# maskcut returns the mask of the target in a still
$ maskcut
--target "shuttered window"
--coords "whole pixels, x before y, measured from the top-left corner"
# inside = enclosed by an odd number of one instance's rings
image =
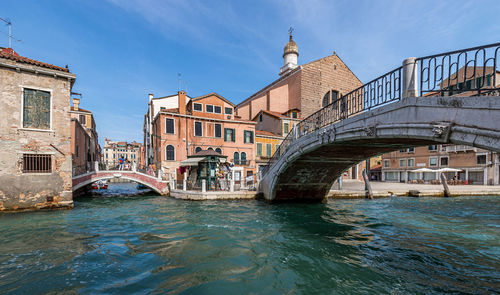
[[[50,93],[45,91],[36,90],[30,89],[24,89],[23,110],[23,128],[43,129],[48,130],[50,129]]]
[[[169,134],[174,134],[175,132],[174,123],[174,119],[170,118],[166,118],[166,133]]]

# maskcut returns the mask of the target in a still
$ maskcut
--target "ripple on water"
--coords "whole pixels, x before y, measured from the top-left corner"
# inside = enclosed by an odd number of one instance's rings
[[[489,294],[498,292],[500,256],[500,197],[436,198],[392,198],[372,201],[360,200],[341,200],[323,204],[290,204],[270,205],[257,201],[188,202],[156,196],[108,197],[77,200],[75,210],[0,215],[0,293],[12,294],[81,293],[105,294],[142,293],[174,293],[197,294],[217,293],[254,294],[380,294],[477,293]],[[128,190],[127,186],[118,186],[122,192]]]

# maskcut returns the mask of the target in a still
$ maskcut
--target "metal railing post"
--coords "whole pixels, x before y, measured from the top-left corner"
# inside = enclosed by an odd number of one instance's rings
[[[414,56],[403,60],[403,74],[402,81],[403,91],[402,98],[414,97],[418,96],[417,68],[417,60]]]

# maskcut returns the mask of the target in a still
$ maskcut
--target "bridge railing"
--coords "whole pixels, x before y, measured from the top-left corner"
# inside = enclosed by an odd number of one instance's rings
[[[419,96],[445,96],[462,95],[466,96],[479,95],[499,89],[497,83],[498,78],[497,72],[499,69],[498,60],[498,56],[500,52],[500,43],[492,44],[447,52],[439,54],[422,57],[415,60],[418,66],[418,76]]]
[[[358,114],[408,97],[425,96],[478,95],[494,91],[498,92],[497,80],[500,75],[498,68],[498,58],[500,43],[492,44],[459,50],[418,58],[409,58],[403,61],[403,65],[347,93],[295,125],[285,138],[262,171],[262,175],[266,174],[269,169],[286,151],[295,139],[322,128]]]

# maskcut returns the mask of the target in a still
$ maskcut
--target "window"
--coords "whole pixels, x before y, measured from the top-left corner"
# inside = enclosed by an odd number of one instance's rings
[[[390,161],[388,160],[384,160],[383,163],[384,168],[389,168],[390,166]]]
[[[214,112],[218,114],[221,114],[222,112],[222,108],[219,106],[214,106]]]
[[[437,157],[430,157],[429,160],[429,166],[437,166]]]
[[[429,151],[437,151],[438,147],[437,145],[429,145],[428,148]]]
[[[239,158],[239,154],[238,152],[234,152],[233,156],[234,160],[234,164],[239,164],[240,162]]]
[[[262,143],[257,143],[257,156],[262,156]]]
[[[415,148],[413,147],[409,148],[408,149],[408,153],[414,153],[415,152]]]
[[[401,153],[405,153],[408,151],[405,149],[400,149],[399,152]]]
[[[175,149],[173,145],[167,145],[166,150],[166,160],[169,161],[174,161],[175,159]]]
[[[203,135],[202,128],[202,122],[195,122],[195,136],[203,136],[202,133]]]
[[[195,149],[195,153],[197,153],[201,151],[203,149],[200,147],[196,147]]]
[[[208,151],[213,151],[215,150],[211,147],[207,148]]]
[[[284,132],[283,130],[284,134],[288,134],[289,132],[289,125],[288,123],[284,123],[283,126]]]
[[[224,130],[224,141],[230,141],[235,142],[235,131],[234,129],[226,128]]]
[[[323,98],[322,105],[324,107],[330,104],[331,103],[335,102],[335,101],[338,97],[338,91],[332,90],[326,93]]]
[[[475,162],[478,164],[486,164],[486,155],[477,155],[476,158],[477,161]]]
[[[195,111],[202,112],[202,104],[198,103],[194,103],[193,106],[193,110]]]
[[[402,167],[406,167],[406,159],[400,159],[399,162],[399,166]]]
[[[253,131],[251,131],[245,130],[244,133],[244,143],[253,143],[254,141],[253,135]]]
[[[408,159],[407,164],[408,167],[412,167],[415,166],[414,160],[415,161],[413,158],[409,158],[411,159]]]
[[[78,159],[79,155],[79,145],[76,145],[76,156]],[[106,155],[107,157],[107,154]]]
[[[206,112],[209,113],[213,113],[214,111],[214,106],[212,105],[206,105]]]
[[[174,128],[175,130],[174,126],[175,122],[174,119],[170,118],[166,118],[166,133],[169,134],[173,134],[175,133]]]
[[[449,161],[448,157],[441,157],[440,160],[440,166],[448,166]]]
[[[322,103],[322,107],[324,107],[328,105],[329,104],[329,100],[330,92],[328,92],[324,95]]]
[[[49,92],[30,89],[24,89],[23,110],[23,128],[44,129],[49,130],[51,126],[51,118],[51,107],[50,94]]]
[[[233,113],[232,108],[226,107],[225,108],[225,114],[230,115]]]
[[[295,111],[293,112],[292,113],[292,118],[297,118],[297,112]]]
[[[221,148],[216,148],[215,151],[220,154],[222,155],[222,151]]]
[[[271,157],[272,155],[272,145],[270,144],[266,144],[266,155],[267,157]]]
[[[241,155],[240,161],[241,165],[245,165],[247,164],[246,161],[246,152],[242,152]]]
[[[219,138],[223,137],[222,136],[222,131],[221,124],[216,124],[218,123],[214,124],[214,137]]]
[[[259,122],[262,122],[263,121],[263,117],[262,113],[260,114],[259,115]]]
[[[43,154],[23,154],[23,173],[51,173],[52,171],[51,167],[52,163],[52,156]]]
[[[82,125],[86,124],[86,116],[84,115],[79,115],[79,120]]]

